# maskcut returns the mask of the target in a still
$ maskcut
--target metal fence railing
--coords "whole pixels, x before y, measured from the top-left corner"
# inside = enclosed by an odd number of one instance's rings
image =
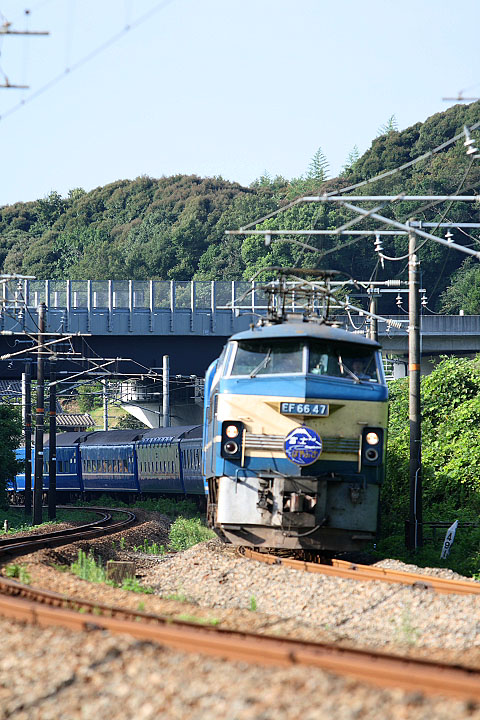
[[[84,309],[93,310],[100,309],[117,310],[189,310],[193,312],[199,310],[266,311],[268,300],[261,287],[263,283],[254,283],[247,281],[140,281],[126,280],[92,281],[24,280],[21,288],[6,289],[10,297],[16,296],[26,299],[28,307],[35,308],[44,301],[48,308],[74,310]],[[300,304],[293,299],[287,308],[294,310],[300,308]]]

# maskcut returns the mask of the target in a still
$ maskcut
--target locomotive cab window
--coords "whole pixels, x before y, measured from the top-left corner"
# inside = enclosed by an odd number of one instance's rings
[[[314,375],[322,375],[345,379],[356,382],[365,381],[379,383],[377,352],[372,348],[346,343],[328,343],[320,341],[311,341],[309,348],[308,372]]]
[[[298,374],[303,372],[303,366],[304,344],[296,340],[291,341],[282,339],[267,342],[263,340],[239,341],[230,375],[246,375],[252,378],[258,375],[282,374]]]

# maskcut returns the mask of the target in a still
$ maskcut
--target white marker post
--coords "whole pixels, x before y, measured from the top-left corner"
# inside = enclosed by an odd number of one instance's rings
[[[456,520],[450,527],[447,531],[443,547],[440,558],[445,560],[449,554],[454,541],[455,536],[458,525],[458,520]]]

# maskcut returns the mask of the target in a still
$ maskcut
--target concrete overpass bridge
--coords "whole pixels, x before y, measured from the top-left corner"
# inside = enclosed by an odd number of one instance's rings
[[[46,305],[46,333],[83,334],[72,339],[73,347],[85,357],[131,358],[133,362],[122,364],[122,372],[139,372],[138,363],[147,368],[161,368],[163,354],[169,354],[172,374],[203,376],[208,365],[219,353],[226,339],[232,334],[244,329],[266,311],[266,299],[258,284],[241,281],[228,282],[220,281],[191,282],[187,281],[24,281],[19,285],[12,282],[4,285],[4,309],[0,321],[0,354],[13,353],[31,344],[25,333],[37,334],[37,306],[44,301]],[[446,316],[427,314],[422,316],[422,352],[425,360],[443,354],[465,355],[480,352],[480,316]],[[408,345],[408,315],[390,316],[402,322],[404,329],[388,328],[386,323],[379,322],[379,338],[386,353],[405,359]],[[25,357],[20,355],[0,362],[0,378],[20,377]],[[78,366],[75,362],[64,362],[59,369],[73,373]],[[352,330],[348,317],[338,317],[339,323]],[[360,326],[365,319],[354,317],[353,321]]]

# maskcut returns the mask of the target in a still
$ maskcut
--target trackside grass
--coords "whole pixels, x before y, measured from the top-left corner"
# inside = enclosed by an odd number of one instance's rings
[[[170,531],[170,547],[175,550],[185,550],[192,546],[209,539],[216,537],[214,532],[201,523],[200,518],[196,518],[190,519],[182,517],[178,517],[172,524]]]

